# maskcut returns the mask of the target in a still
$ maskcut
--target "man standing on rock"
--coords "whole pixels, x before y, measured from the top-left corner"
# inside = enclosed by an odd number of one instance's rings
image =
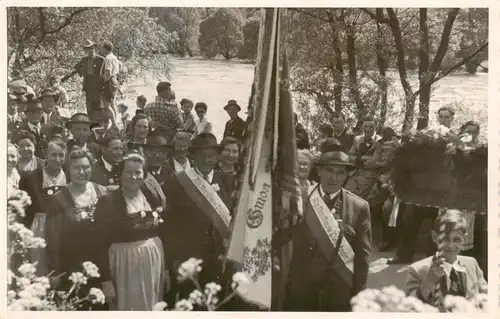
[[[87,113],[89,117],[93,110],[100,108],[101,104],[101,93],[103,84],[102,71],[104,64],[104,58],[95,53],[95,46],[97,45],[88,39],[83,46],[86,56],[80,60],[76,66],[74,71],[60,80],[64,82],[76,73],[81,77],[83,77],[83,90],[85,93]]]
[[[181,113],[174,100],[174,94],[171,88],[171,84],[168,82],[160,82],[157,86],[157,96],[154,101],[145,106],[144,113],[151,118],[152,129],[161,131],[166,138],[169,144],[172,142],[173,138],[177,131],[183,128],[183,122]]]

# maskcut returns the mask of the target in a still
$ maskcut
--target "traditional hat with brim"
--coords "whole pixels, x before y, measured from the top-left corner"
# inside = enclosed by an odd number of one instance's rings
[[[89,40],[85,40],[87,41],[83,44],[83,48],[88,48],[95,47],[96,45],[95,43]]]
[[[68,129],[69,128],[71,124],[88,124],[89,126],[95,124],[95,122],[91,121],[88,115],[84,113],[75,113],[70,119],[67,124]]]
[[[347,154],[343,152],[339,151],[332,151],[328,152],[322,153],[316,161],[316,164],[319,166],[337,165],[346,166],[348,169],[352,169],[356,167],[355,166],[352,162]]]
[[[192,139],[190,148],[189,149],[190,151],[194,151],[202,149],[218,149],[219,145],[216,138],[213,134],[209,133],[201,133]]]
[[[29,99],[28,97],[26,104],[27,104],[26,109],[26,113],[33,112],[40,110],[44,111],[41,103],[39,100],[40,99],[35,99],[31,97]]]
[[[226,106],[224,106],[224,110],[228,111],[226,110],[229,108],[227,107],[234,106],[238,109],[238,112],[241,111],[241,107],[239,106],[235,100],[230,100],[228,101]]]
[[[171,148],[171,146],[168,142],[168,140],[165,136],[157,134],[156,135],[154,130],[151,134],[149,134],[146,140],[146,143],[137,143],[138,145],[144,149],[167,149]]]

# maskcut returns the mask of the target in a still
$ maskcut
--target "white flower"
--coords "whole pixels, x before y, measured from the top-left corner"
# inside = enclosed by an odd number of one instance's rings
[[[93,263],[89,261],[85,261],[87,262],[83,262],[82,266],[83,266],[86,275],[87,275],[91,278],[99,278],[100,276],[99,272],[99,268]]]
[[[168,306],[166,302],[163,301],[161,302],[156,303],[153,307],[153,311],[164,311],[167,307]]]
[[[13,278],[15,278],[15,276],[13,272],[9,269],[8,271],[7,278],[7,284],[9,285],[13,284],[12,283]]]
[[[13,290],[9,290],[7,293],[7,297],[9,302],[13,300],[14,300],[17,295],[17,293]]]
[[[18,297],[19,295],[20,299],[28,299],[32,297],[32,295],[30,291],[24,290],[22,290],[18,292]]]
[[[8,306],[8,310],[11,311],[22,311],[27,310],[27,307],[25,305],[25,300],[23,299],[18,299],[16,300]]]
[[[218,184],[213,184],[211,185],[213,189],[217,192],[220,191],[220,188]]]
[[[33,264],[29,263],[23,263],[18,269],[19,273],[20,273],[25,277],[29,277],[33,276],[36,272],[36,268]]]
[[[192,304],[201,305],[199,306],[203,305],[203,296],[202,292],[198,290],[195,290],[191,292],[189,296],[189,302],[191,302]]]
[[[87,284],[87,278],[82,274],[84,273],[79,272],[75,272],[71,274],[69,278],[73,283],[74,284],[83,284],[83,285]]]
[[[101,289],[100,289],[93,287],[92,287],[89,292],[89,296],[92,303],[95,304],[104,304],[105,302],[105,296]]]
[[[31,280],[29,278],[21,277],[23,278],[18,278],[17,280],[17,284],[19,287],[23,287],[28,285],[31,284]]]
[[[30,295],[34,297],[44,297],[47,293],[47,289],[42,284],[38,283],[34,283],[24,287],[25,291],[29,292]]]
[[[42,285],[45,289],[49,289],[50,287],[50,282],[48,278],[46,277],[38,277],[34,279],[34,281]]]
[[[220,290],[221,292],[222,287],[219,285],[213,282],[212,282],[205,284],[205,289],[204,291],[206,295],[216,295]]]
[[[190,258],[190,259],[181,264],[181,265],[178,270],[179,276],[178,280],[181,281],[191,278],[195,278],[193,277],[200,272],[201,272],[202,268],[201,266],[202,260],[194,258]]]
[[[178,311],[191,311],[193,310],[193,306],[192,303],[187,300],[183,299],[179,301],[178,301],[175,306],[175,310]]]
[[[247,290],[247,285],[249,281],[247,275],[242,272],[238,272],[233,275],[232,280],[233,281],[231,285],[232,289],[236,291],[240,296],[246,294]]]

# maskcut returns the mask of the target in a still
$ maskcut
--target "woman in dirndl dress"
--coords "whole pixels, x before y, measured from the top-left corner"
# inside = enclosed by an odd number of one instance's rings
[[[38,168],[34,171],[22,176],[19,184],[19,188],[27,192],[31,199],[31,205],[26,208],[25,215],[23,222],[25,226],[33,231],[35,237],[45,238],[46,209],[50,203],[52,196],[61,189],[67,186],[67,178],[63,168],[67,150],[66,143],[59,139],[54,139],[48,143],[46,151],[46,157],[45,166]],[[37,274],[44,276],[48,274],[48,269],[46,252],[45,248],[29,249],[31,263],[38,262],[37,267]]]
[[[100,270],[102,282],[102,289],[112,310],[133,310],[140,311],[152,310],[154,305],[162,300],[166,268],[163,245],[158,236],[158,229],[163,221],[162,216],[164,210],[158,191],[145,185],[146,164],[143,154],[138,150],[133,150],[127,155],[119,166],[120,182],[120,188],[110,192],[99,199],[95,212],[95,217],[100,243],[96,262]]]
[[[54,277],[57,278],[56,283],[59,287],[69,289],[72,284],[67,275],[73,272],[83,272],[82,263],[89,261],[94,263],[95,252],[100,244],[97,239],[94,216],[95,207],[99,198],[106,194],[107,188],[89,181],[91,176],[93,159],[91,154],[75,145],[69,155],[69,167],[68,171],[71,182],[53,196],[50,204],[47,208],[46,233],[47,252],[49,265],[49,269],[54,272]],[[95,287],[98,283],[96,279],[89,278],[87,285],[83,286],[78,293],[81,297],[85,297],[91,287]],[[84,311],[92,305],[88,302],[81,305]],[[95,310],[105,310],[100,306],[91,306]],[[66,273],[65,277],[59,276]]]

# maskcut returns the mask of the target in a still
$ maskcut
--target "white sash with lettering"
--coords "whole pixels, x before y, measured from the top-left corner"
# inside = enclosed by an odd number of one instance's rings
[[[176,174],[176,177],[188,195],[195,204],[212,222],[214,226],[222,237],[226,239],[229,234],[229,228],[231,221],[231,216],[229,210],[223,201],[222,201],[214,187],[210,184],[192,168],[189,168]]]
[[[305,215],[305,221],[325,256],[333,265],[338,274],[352,287],[354,274],[353,270],[354,256],[354,251],[344,236],[338,244],[341,231],[339,224],[319,193],[319,188],[315,186],[309,189],[309,201]]]

